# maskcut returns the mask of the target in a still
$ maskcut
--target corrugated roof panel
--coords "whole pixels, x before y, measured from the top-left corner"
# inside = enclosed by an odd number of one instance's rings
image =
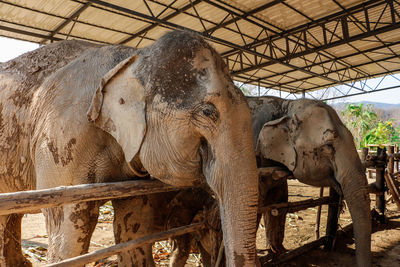
[[[64,21],[64,19],[44,14],[38,12],[34,12],[20,7],[4,4],[0,7],[0,17],[3,21],[14,22],[20,24],[37,28],[43,28],[41,29],[51,30],[55,29],[58,25]]]
[[[57,16],[67,16],[67,17],[80,7],[83,5],[75,1],[53,0],[50,1],[46,0],[37,0],[33,1],[25,0],[8,0],[6,1],[2,1],[2,6],[7,6],[13,4],[25,7],[30,9],[39,10],[44,12],[53,14]],[[32,14],[29,15],[32,16]]]
[[[117,14],[110,14],[110,12],[92,7],[88,7],[79,17],[79,20],[92,24],[101,26],[107,28],[114,29],[125,32],[130,33],[134,33],[140,29],[147,27],[151,25],[151,23],[149,23],[134,19],[130,17]],[[96,28],[92,29],[92,30],[101,32],[104,29]]]
[[[126,38],[130,36],[129,35],[120,33],[115,31],[102,29],[101,31],[99,30],[93,30],[93,28],[92,27],[85,24],[79,23],[71,23],[71,25],[69,25],[61,30],[60,33],[67,35],[70,33],[72,35],[79,36],[83,36],[86,38],[97,41],[108,43],[117,43]]]
[[[267,17],[270,22],[275,25],[279,27],[284,29],[288,29],[297,25],[303,24],[309,21],[309,20],[296,12],[292,9],[282,4],[279,4],[258,13],[265,17]],[[289,18],[291,19],[286,19]]]
[[[221,53],[226,53],[224,60],[229,59],[229,68],[241,78],[257,84],[259,79],[273,75],[265,84],[280,84],[294,79],[299,83],[283,86],[282,90],[290,90],[294,86],[303,89],[319,87],[332,83],[331,79],[335,79],[340,85],[340,79],[354,78],[396,69],[397,61],[387,60],[373,63],[387,57],[400,54],[400,36],[399,32],[400,18],[395,14],[396,24],[393,24],[389,5],[384,1],[373,2],[358,0],[342,0],[337,3],[331,0],[286,0],[282,2],[270,0],[226,0],[213,2],[180,0],[174,1],[167,0],[135,1],[113,0],[86,5],[86,1],[76,0],[30,0],[4,0],[0,6],[0,35],[37,42],[49,41],[51,34],[57,39],[75,38],[107,43],[123,43],[127,45],[141,47],[149,45],[166,32],[178,25],[200,32],[207,31],[212,36],[206,36],[209,42]],[[339,45],[331,42],[344,43],[342,18],[346,18],[351,43]],[[360,34],[367,35],[366,10],[370,20],[370,28],[378,37],[371,36],[360,39]],[[394,1],[393,6],[400,14],[400,3]],[[269,36],[274,36],[272,50],[269,41]],[[327,28],[325,43],[322,25]],[[364,67],[348,68],[369,62]],[[294,33],[293,29],[301,26],[301,30]],[[328,74],[329,80],[319,77]],[[352,10],[351,16],[343,8]],[[289,36],[287,50],[285,36]],[[267,56],[254,55],[254,51]],[[70,17],[80,11],[80,16]],[[306,39],[302,33],[307,30]],[[341,14],[335,17],[329,16],[333,14]],[[316,77],[303,80],[312,75]],[[59,33],[52,33],[57,28]],[[313,20],[323,19],[317,23]],[[283,61],[288,55],[290,59]],[[274,63],[281,61],[282,65]],[[220,28],[214,31],[207,30]]]

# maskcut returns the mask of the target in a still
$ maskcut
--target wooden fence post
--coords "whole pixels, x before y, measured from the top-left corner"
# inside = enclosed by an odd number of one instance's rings
[[[315,231],[316,235],[316,239],[319,239],[320,237],[320,221],[321,217],[322,205],[320,205],[320,207],[319,205],[317,209],[316,226]],[[324,187],[322,187],[321,186],[320,191],[319,197],[322,198],[324,193]]]
[[[325,245],[325,249],[329,250],[333,250],[337,230],[338,228],[338,222],[340,210],[341,202],[342,200],[338,193],[331,187],[330,186],[329,194],[332,199],[334,199],[334,204],[330,204],[328,209],[328,213],[326,231],[326,235],[327,239]]]
[[[379,192],[382,192],[382,194],[376,195],[376,205],[382,216],[384,216],[385,210],[385,181],[384,174],[385,168],[386,152],[386,148],[381,149],[383,148],[378,147],[377,153],[377,157],[378,161],[376,167],[376,186]]]
[[[393,174],[394,172],[394,157],[389,157],[388,160],[387,169],[389,173],[389,174]],[[394,146],[392,145],[388,147],[388,153],[389,155],[394,154]]]

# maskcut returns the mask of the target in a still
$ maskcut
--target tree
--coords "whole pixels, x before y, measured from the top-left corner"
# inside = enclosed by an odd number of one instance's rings
[[[359,144],[360,147],[364,147],[366,144],[364,138],[371,129],[375,128],[378,122],[377,114],[373,111],[373,107],[370,105],[365,106],[361,103],[358,105],[352,104],[348,104],[345,110],[342,111],[342,115],[346,126],[350,129],[353,134],[356,144]]]
[[[369,105],[365,106],[361,103],[358,105],[350,104],[346,106],[346,109],[341,112],[341,114],[346,125],[352,133],[354,137],[356,143],[360,147],[364,147],[370,144],[392,144],[400,142],[400,127],[395,128],[391,119],[385,121],[378,117],[374,110],[373,105]]]

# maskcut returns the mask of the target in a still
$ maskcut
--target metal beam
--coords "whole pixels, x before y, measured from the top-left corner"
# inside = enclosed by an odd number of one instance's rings
[[[361,77],[356,80],[352,79],[345,80],[342,82],[346,83],[350,83],[350,82],[366,80],[374,78],[388,74],[388,72],[387,71],[383,71],[385,72],[375,73],[365,77]],[[318,87],[308,88],[307,91],[314,91],[321,88],[322,86],[316,86]],[[327,84],[322,87],[325,88],[331,87],[337,84],[334,83],[330,83],[332,84]],[[395,74],[400,72],[400,69],[396,69],[396,70],[391,71],[391,74]]]
[[[57,28],[52,31],[49,36],[52,37],[54,36],[68,24],[74,19],[78,17],[82,12],[88,8],[91,4],[90,2],[87,2],[76,10],[71,16],[59,25],[58,24]],[[42,44],[45,40],[48,40],[48,38],[46,39],[41,41]]]
[[[343,98],[348,97],[360,95],[372,93],[382,91],[396,89],[400,90],[400,85],[396,85],[398,86],[392,86],[378,89],[371,91],[361,92],[359,93],[347,94],[343,96],[333,97],[321,99],[322,100],[331,100]]]
[[[373,62],[370,61],[354,65],[353,65],[349,68],[343,68],[330,71],[324,74],[327,75],[337,73],[345,71],[345,72],[354,67],[360,67],[371,64],[376,64],[379,62],[385,61],[398,58],[400,56],[396,55],[392,55],[394,56],[384,57],[386,58],[377,59]],[[277,83],[271,88],[276,87],[288,86],[292,83],[301,81],[305,81],[308,79],[314,78],[312,77],[306,77],[304,78],[296,79],[292,81],[281,83]],[[359,76],[361,77],[349,77],[347,78],[358,79],[363,79],[363,76]]]
[[[359,40],[380,34],[399,29],[400,27],[400,21],[398,21],[394,24],[391,24],[387,26],[384,26],[378,29],[373,30],[362,33],[348,37],[348,39],[343,38],[317,47],[312,48],[299,52],[293,53],[289,53],[288,55],[275,59],[281,62],[286,62],[291,59],[300,57],[304,56],[327,49],[335,47],[351,42]],[[232,75],[252,71],[256,69],[266,67],[276,63],[276,61],[271,61],[260,64],[256,66],[248,67],[248,68],[232,72]],[[271,42],[266,45],[273,47]],[[273,54],[269,56],[273,56]]]
[[[284,37],[287,36],[291,36],[302,31],[319,26],[323,28],[327,22],[331,22],[336,18],[338,18],[346,14],[346,12],[342,10],[333,14],[314,20],[311,22],[300,25],[287,30],[283,30],[280,32],[278,32],[274,35],[261,39],[260,39],[255,42],[248,45],[248,48],[253,48]],[[347,11],[352,12],[360,11],[365,9],[363,8],[371,8],[381,4],[376,2],[383,2],[380,0],[370,0],[364,3],[348,8]],[[231,50],[223,53],[222,52],[222,56],[227,56],[235,53],[235,50]],[[326,33],[326,29],[322,32]]]
[[[398,45],[400,44],[400,40],[396,42],[390,43],[390,45],[384,44],[386,45],[379,46],[364,50],[342,56],[336,58],[318,62],[315,62],[309,65],[307,65],[307,68],[310,68],[324,64],[331,63],[334,61],[341,60],[352,57],[360,55],[366,53],[374,53],[374,51],[393,46]],[[252,80],[253,81],[258,81],[260,80],[273,78],[278,76],[292,73],[296,71],[297,70],[290,70],[284,72],[273,74],[275,75],[266,76]],[[351,69],[355,66],[349,64],[347,64],[351,66],[347,69]],[[374,62],[369,62],[372,63]]]
[[[210,34],[218,29],[225,27],[241,19],[244,19],[248,21],[248,20],[247,17],[271,7],[283,2],[285,1],[283,0],[275,0],[273,1],[268,3],[260,6],[247,12],[244,12],[244,14],[240,14],[236,13],[234,14],[237,16],[232,19],[227,21],[208,29],[204,32],[202,33],[206,34]],[[232,11],[220,5],[219,5],[213,1],[207,0],[203,0],[207,3],[225,11],[231,13]],[[249,21],[250,22],[254,24],[254,21]],[[263,27],[262,24],[261,27]]]
[[[219,38],[209,35],[205,35],[201,33],[177,24],[154,17],[123,7],[106,2],[99,0],[87,0],[95,4],[103,6],[130,14],[144,19],[150,22],[154,23],[158,23],[168,28],[175,29],[187,30],[189,31],[196,32],[203,35],[203,37],[209,40],[226,46],[231,47],[239,51],[245,51],[249,53],[274,62],[279,63],[291,68],[299,70],[310,75],[314,75],[326,80],[334,82],[341,83],[340,82],[331,78],[323,76],[313,72],[305,70],[300,67],[295,66],[287,63],[282,62],[274,58],[268,56],[264,54],[258,52],[254,50],[248,50],[246,46],[241,46],[230,42],[223,39]]]
[[[52,17],[61,19],[66,20],[69,18],[50,13],[40,10],[32,8],[25,7],[21,5],[13,3],[2,1],[0,2],[4,4],[5,4],[19,8],[21,8],[37,13]],[[83,21],[76,19],[75,21],[81,24],[83,24],[89,26],[107,30],[123,34],[130,35],[130,33],[123,31],[106,27],[100,25],[96,25],[85,21]],[[80,1],[75,0],[72,0],[72,1],[83,5],[85,3]],[[153,39],[147,38],[145,36],[145,39],[149,39],[154,41]],[[42,31],[51,32],[48,30],[44,30]],[[85,38],[80,38],[83,39]]]
[[[50,37],[49,35],[34,33],[36,32],[30,32],[23,30],[0,25],[0,29],[7,31],[13,32],[43,39],[48,38],[48,40],[55,41],[59,41],[64,40],[64,39],[56,37]],[[50,31],[27,25],[24,25],[19,23],[8,21],[1,19],[0,18],[0,22],[3,22],[21,27],[23,27],[34,30],[41,31],[48,33],[50,33]],[[111,44],[106,42],[105,42],[88,38],[79,36],[70,35],[71,37],[91,42],[103,44]],[[59,35],[66,36],[67,38],[67,34],[59,33]],[[36,42],[36,43],[40,44],[40,41]]]
[[[119,44],[125,44],[134,39],[144,34],[160,25],[159,23],[153,23],[153,24],[138,32],[133,34],[133,35],[121,41]],[[194,6],[203,1],[201,0],[195,0],[195,1],[183,7],[171,14],[162,19],[168,21],[169,20],[175,17],[193,6]]]
[[[8,31],[11,32],[24,35],[30,36],[38,38],[46,38],[49,40],[57,41],[62,40],[62,39],[45,35],[23,30],[9,27],[1,25],[0,26],[0,30]]]

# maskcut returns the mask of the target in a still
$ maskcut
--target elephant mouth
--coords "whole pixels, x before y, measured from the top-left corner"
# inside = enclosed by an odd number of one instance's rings
[[[128,164],[129,167],[134,174],[139,177],[144,177],[148,175],[149,174],[145,168],[143,166],[139,158],[138,153]]]

